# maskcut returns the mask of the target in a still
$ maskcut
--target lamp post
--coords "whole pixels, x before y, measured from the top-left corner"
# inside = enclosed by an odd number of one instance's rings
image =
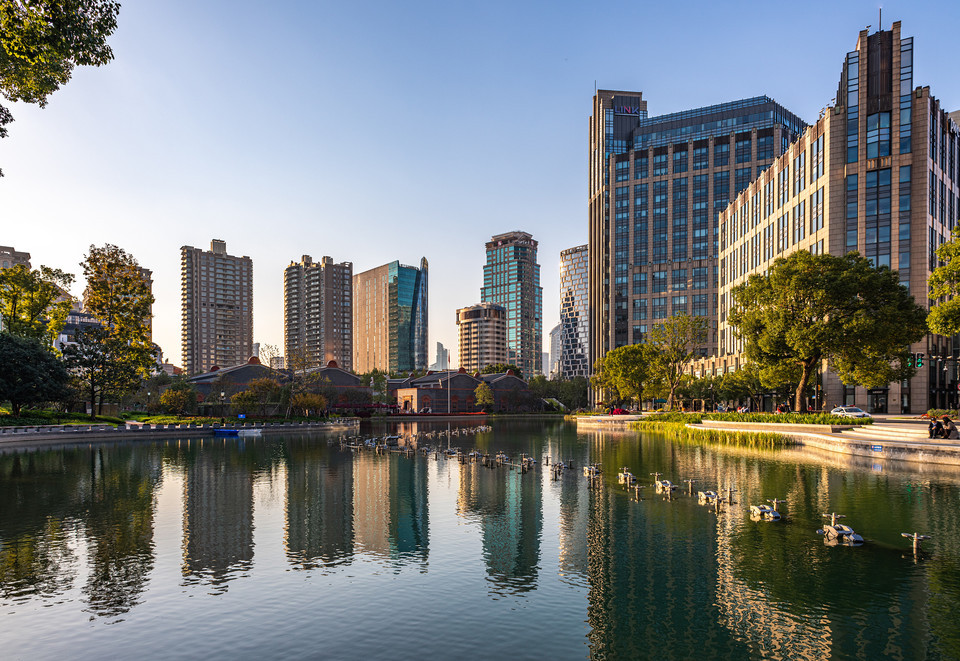
[[[224,409],[225,391],[221,391],[220,394],[220,398],[221,410],[220,408],[221,418],[225,417],[224,416]]]
[[[714,392],[714,387],[713,383],[710,383],[709,388],[710,393],[711,397],[711,413],[715,411],[716,410]]]
[[[146,410],[149,411],[151,392],[149,391],[145,394],[147,395],[146,406]]]

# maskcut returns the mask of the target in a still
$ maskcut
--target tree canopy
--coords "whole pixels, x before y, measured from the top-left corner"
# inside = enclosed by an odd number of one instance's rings
[[[0,92],[6,99],[45,106],[49,96],[69,81],[75,66],[99,66],[113,60],[113,53],[106,40],[116,29],[120,3],[105,0],[0,0]],[[7,137],[6,125],[14,120],[7,107],[0,105],[0,138]]]
[[[670,317],[663,322],[653,326],[648,337],[648,342],[654,349],[652,371],[662,382],[667,395],[667,408],[672,410],[676,393],[684,377],[685,369],[695,357],[699,356],[707,337],[708,321],[705,317],[681,314]]]
[[[757,364],[765,383],[782,377],[796,384],[795,408],[804,411],[804,397],[810,378],[825,358],[844,383],[878,387],[914,374],[907,362],[910,344],[920,340],[926,332],[925,312],[899,283],[897,274],[886,267],[874,267],[869,260],[854,252],[842,257],[798,251],[785,258],[778,258],[766,276],[756,274],[734,289],[728,320],[745,343],[744,352],[747,359]]]
[[[0,269],[0,321],[4,330],[18,336],[42,340],[48,347],[52,347],[65,322],[72,305],[71,299],[65,290],[72,284],[74,277],[70,274],[43,266],[38,270],[31,270],[23,265],[17,265],[10,268]]]
[[[150,335],[150,314],[153,298],[147,276],[133,257],[118,247],[108,244],[101,248],[93,246],[82,264],[87,283],[85,294],[85,310],[95,317],[99,325],[90,325],[78,331],[75,344],[66,348],[64,354],[71,368],[84,382],[84,388],[94,400],[98,396],[101,410],[105,396],[120,397],[137,386],[157,370]]]
[[[932,306],[928,318],[928,324],[931,331],[940,335],[950,336],[960,333],[960,266],[960,226],[953,229],[951,240],[938,247],[936,253],[939,260],[945,263],[933,270],[928,282],[930,290],[929,296],[931,300],[946,299]]]
[[[11,403],[13,416],[19,416],[22,406],[42,402],[58,400],[66,394],[69,376],[61,361],[35,338],[19,337],[7,332],[0,332],[0,401],[7,400]]]
[[[613,395],[620,400],[643,399],[644,390],[650,388],[655,378],[652,367],[657,358],[655,348],[648,344],[635,344],[623,346],[612,350],[597,362],[591,382],[594,387]]]
[[[505,373],[510,370],[514,371],[514,375],[521,379],[523,378],[522,371],[514,364],[499,363],[495,364],[491,364],[483,367],[480,371],[481,374],[494,374]]]

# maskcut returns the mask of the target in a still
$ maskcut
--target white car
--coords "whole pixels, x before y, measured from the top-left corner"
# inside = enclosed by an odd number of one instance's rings
[[[831,412],[832,415],[854,418],[868,418],[872,416],[858,407],[848,406],[835,407]]]

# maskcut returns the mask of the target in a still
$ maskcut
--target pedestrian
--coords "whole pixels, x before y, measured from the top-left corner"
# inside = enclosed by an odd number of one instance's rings
[[[928,423],[928,438],[934,438],[935,430],[935,419],[931,418]]]
[[[958,430],[956,425],[946,414],[943,418],[943,438],[948,439],[957,438],[958,434]]]
[[[943,422],[939,419],[935,419],[934,424],[933,437],[937,438],[942,437],[943,433]]]

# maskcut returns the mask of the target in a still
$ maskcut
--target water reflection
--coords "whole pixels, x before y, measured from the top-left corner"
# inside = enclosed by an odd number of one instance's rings
[[[64,620],[81,611],[111,623],[154,608],[150,596],[163,590],[157,547],[170,550],[170,568],[182,581],[162,605],[176,615],[181,593],[200,597],[215,613],[243,584],[243,594],[269,594],[281,620],[306,625],[309,610],[293,600],[311,575],[322,576],[323,588],[337,604],[372,598],[395,610],[428,603],[471,604],[479,618],[507,617],[529,635],[576,635],[585,622],[590,655],[597,658],[799,658],[960,657],[960,636],[954,622],[960,606],[960,476],[957,471],[881,463],[796,451],[755,451],[680,444],[652,436],[577,432],[573,426],[551,422],[512,421],[498,424],[493,433],[457,438],[453,444],[573,461],[576,469],[554,478],[549,470],[517,471],[415,455],[352,453],[313,435],[250,442],[195,440],[0,454],[0,605],[28,626],[34,604],[48,606]],[[870,543],[859,549],[828,548],[814,532],[829,511],[841,512]],[[642,503],[617,484],[616,473],[624,465],[649,486],[654,471],[683,486],[669,501],[645,488]],[[687,496],[683,479],[694,479],[695,489],[735,488],[734,503],[716,511]],[[752,522],[747,513],[750,504],[784,498],[782,523]],[[900,532],[933,534],[925,559],[916,562]],[[580,469],[597,461],[605,472],[600,488],[588,488]],[[505,599],[518,608],[505,616],[494,604]]]

